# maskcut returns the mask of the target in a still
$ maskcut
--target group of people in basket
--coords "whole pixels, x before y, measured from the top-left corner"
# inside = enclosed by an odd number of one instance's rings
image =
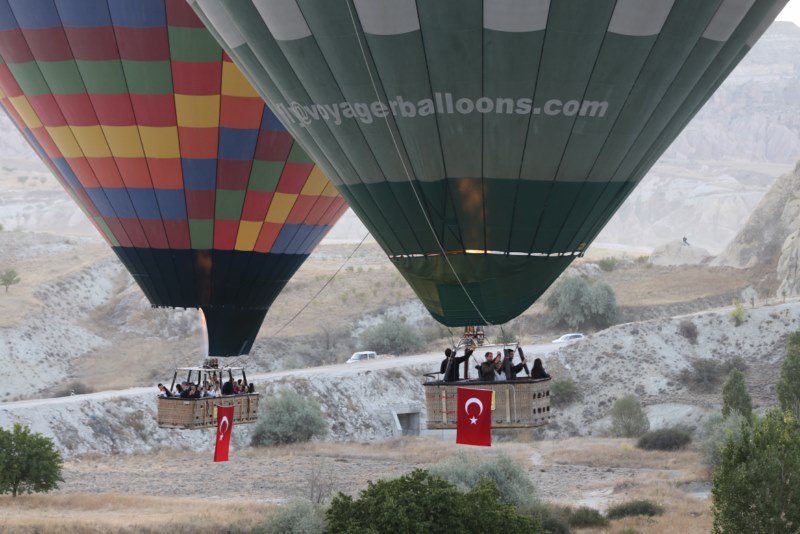
[[[158,397],[200,398],[255,393],[253,382],[248,384],[241,379],[235,381],[232,377],[220,387],[215,376],[211,381],[205,380],[202,385],[186,382],[176,384],[174,393],[160,382],[158,385],[159,392]]]
[[[549,379],[550,375],[545,370],[539,357],[534,360],[532,369],[528,369],[528,364],[521,346],[517,346],[516,351],[512,348],[505,348],[503,352],[498,351],[494,355],[490,350],[485,353],[485,360],[475,367],[478,372],[478,378],[482,381],[496,381],[513,380],[519,377],[523,371],[527,377],[534,379]],[[445,349],[445,358],[441,363],[440,372],[443,376],[443,380],[447,382],[454,382],[459,380],[459,366],[473,355],[473,349],[468,347],[463,356],[457,356],[457,348],[455,351],[449,348]],[[515,352],[519,353],[520,362],[515,364],[513,360]]]

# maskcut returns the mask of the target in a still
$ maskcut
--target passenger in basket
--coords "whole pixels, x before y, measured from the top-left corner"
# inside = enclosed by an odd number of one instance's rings
[[[533,364],[533,368],[531,373],[531,377],[535,379],[547,379],[551,378],[549,374],[545,371],[542,364],[541,359],[536,358]]]
[[[229,380],[224,383],[221,392],[222,395],[230,395],[234,394],[234,386],[233,379],[229,377]]]
[[[495,369],[495,359],[494,359],[491,351],[485,353],[485,361],[480,364],[479,373],[480,371],[480,379],[484,381],[494,381],[496,376]]]
[[[172,395],[168,389],[161,383],[159,383],[158,386],[159,392],[158,396],[160,397],[167,398],[172,397]]]
[[[250,394],[254,394],[255,392],[255,388],[253,383],[252,382],[248,384],[248,388],[247,392]]]
[[[503,366],[503,362],[500,358],[500,354],[498,351],[497,356],[494,360],[495,374],[495,381],[507,381],[507,376]]]
[[[468,359],[473,353],[472,349],[468,348],[465,349],[465,354],[460,357],[456,356],[457,352],[447,348],[445,351],[445,358],[441,363],[440,368],[440,372],[443,376],[443,380],[449,382],[459,381],[459,365]]]
[[[505,355],[503,361],[503,367],[505,374],[508,379],[513,379],[517,378],[517,375],[524,369],[529,375],[525,358],[521,351],[521,348],[517,347],[520,351],[521,363],[517,364],[513,364],[514,349],[510,348],[505,348]]]

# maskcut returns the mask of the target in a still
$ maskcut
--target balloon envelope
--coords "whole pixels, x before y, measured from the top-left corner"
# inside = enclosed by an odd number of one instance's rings
[[[279,0],[189,0],[287,126],[322,167],[437,320],[449,325],[503,323],[525,310],[591,242],[641,178],[776,16],[786,0]]]
[[[31,144],[106,239],[154,306],[202,307],[208,324],[209,353],[222,356],[248,353],[271,302],[347,206],[321,171],[298,145],[183,0],[0,0],[0,85],[2,105]]]

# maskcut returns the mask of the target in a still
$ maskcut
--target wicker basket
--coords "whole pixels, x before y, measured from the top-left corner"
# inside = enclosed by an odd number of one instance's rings
[[[457,388],[463,388],[493,390],[495,394],[495,408],[492,412],[492,428],[521,428],[541,426],[548,423],[550,416],[550,380],[517,379],[519,380],[499,382],[481,382],[475,381],[450,383],[438,382],[424,382],[426,400],[428,429],[456,429],[457,401]]]
[[[234,406],[234,424],[248,424],[256,422],[258,415],[259,394],[246,394],[211,398],[188,399],[174,397],[168,398],[158,397],[158,426],[164,428],[180,428],[193,429],[215,427],[217,423],[216,406]]]

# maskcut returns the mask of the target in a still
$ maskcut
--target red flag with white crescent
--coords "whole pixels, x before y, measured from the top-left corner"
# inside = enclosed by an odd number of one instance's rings
[[[234,406],[217,406],[217,416],[218,418],[214,461],[219,462],[228,461],[228,457],[230,440],[233,424],[234,410]]]
[[[457,434],[456,443],[483,446],[491,446],[491,418],[492,390],[457,388]]]

